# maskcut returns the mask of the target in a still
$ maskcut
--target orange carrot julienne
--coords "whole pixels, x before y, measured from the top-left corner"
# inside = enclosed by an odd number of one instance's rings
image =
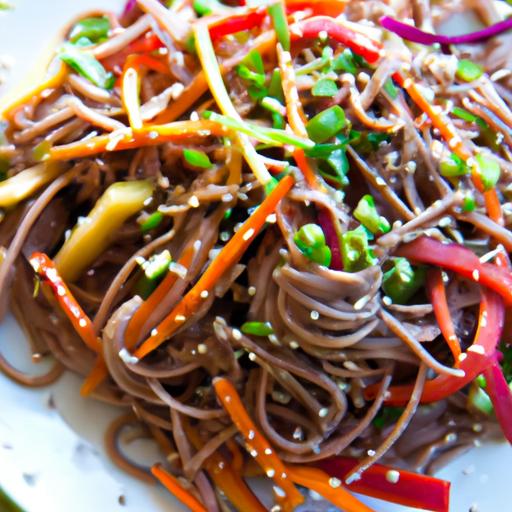
[[[255,237],[262,229],[268,216],[274,211],[280,201],[294,185],[294,179],[289,175],[282,179],[260,205],[226,244],[215,259],[209,266],[197,282],[182,300],[154,330],[152,335],[144,341],[135,353],[139,359],[144,357],[158,347],[170,336],[175,333],[198,308],[212,290],[219,279],[225,271],[239,260]]]
[[[218,451],[208,457],[204,462],[204,466],[214,483],[239,512],[243,512],[249,510],[252,512],[266,512],[266,510],[242,477],[242,473],[241,468],[237,468],[237,464],[234,459],[230,462]],[[191,426],[189,422],[184,420],[184,428],[186,433],[194,447],[199,450],[204,444],[200,438],[196,429]],[[235,445],[237,454],[243,462],[242,456],[235,442],[231,439],[226,442],[227,445]]]
[[[319,190],[320,186],[321,186],[315,173],[308,161],[303,149],[297,148],[293,151],[293,156],[307,184],[314,190]]]
[[[48,284],[60,306],[87,347],[97,353],[101,352],[101,344],[96,334],[92,323],[72,294],[65,282],[59,275],[54,263],[46,254],[35,252],[31,257],[29,261],[36,273],[42,278],[44,283]]]
[[[259,432],[242,403],[241,398],[231,382],[227,378],[218,377],[213,380],[214,388],[219,399],[243,437],[248,451],[263,469],[268,477],[273,479],[275,484],[274,491],[276,498],[283,510],[292,510],[303,502],[304,498],[289,478],[287,469],[272,448],[264,436]]]
[[[461,352],[460,342],[455,332],[455,329],[447,301],[446,292],[441,269],[436,269],[428,270],[426,284],[427,292],[433,307],[434,313],[442,334],[452,353],[455,363],[457,368],[459,364],[459,356]]]
[[[181,142],[191,137],[205,136],[209,135],[218,136],[226,135],[226,129],[217,123],[205,120],[197,121],[182,121],[161,125],[148,125],[144,131],[136,133],[127,128],[126,133],[119,133],[113,132],[107,135],[102,135],[64,145],[54,147],[50,149],[50,160],[68,160],[85,157],[108,151],[115,151],[131,149],[149,145],[157,145],[167,142]]]
[[[156,464],[151,468],[151,472],[155,477],[168,491],[193,512],[207,512],[207,510],[197,498],[184,488],[177,478],[169,473],[159,464]]]
[[[80,391],[81,396],[87,397],[99,386],[108,375],[108,370],[105,362],[102,357],[98,357],[91,371],[84,380],[81,386]]]
[[[289,477],[294,483],[305,487],[318,493],[328,501],[345,512],[374,512],[372,509],[363,503],[342,486],[340,480],[332,477],[323,471],[314,467],[300,466],[293,466],[289,465],[287,469]]]

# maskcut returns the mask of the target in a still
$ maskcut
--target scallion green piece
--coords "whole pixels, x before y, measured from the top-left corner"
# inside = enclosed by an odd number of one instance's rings
[[[448,178],[461,176],[466,174],[470,171],[467,166],[463,160],[455,154],[451,153],[448,158],[441,160],[440,165],[440,171],[441,175]]]
[[[466,195],[463,200],[462,209],[465,212],[470,212],[474,211],[476,207],[476,203],[475,199],[473,195]]]
[[[142,232],[146,233],[158,227],[161,223],[165,215],[159,211],[156,211],[151,214],[141,223],[140,227]]]
[[[172,260],[171,253],[167,250],[165,250],[152,256],[147,260],[141,263],[141,269],[143,270],[143,274],[136,283],[134,289],[134,293],[146,300],[161,280],[167,273]]]
[[[107,38],[110,27],[110,23],[108,18],[103,16],[104,17],[91,17],[85,18],[76,23],[71,30],[69,37],[69,40],[73,43],[75,43],[82,38],[86,38],[93,43],[97,43]]]
[[[493,414],[494,410],[491,399],[487,393],[475,382],[470,388],[468,395],[468,407],[473,410],[481,413],[487,416]]]
[[[220,13],[229,11],[229,7],[216,0],[193,0],[193,8],[198,15],[201,16],[209,15],[213,12]]]
[[[321,227],[316,224],[311,223],[302,226],[294,235],[294,242],[303,254],[310,260],[327,267],[330,265],[332,256],[330,248],[326,244],[325,236]]]
[[[333,62],[332,67],[334,71],[342,71],[356,75],[358,69],[352,51],[348,49],[344,49],[340,54],[335,57]]]
[[[344,128],[347,124],[344,111],[340,106],[335,105],[321,112],[308,121],[306,125],[306,130],[310,138],[317,143],[323,143],[335,135]]]
[[[362,197],[354,211],[354,217],[373,234],[389,232],[391,228],[390,224],[384,216],[380,216],[376,208],[374,198],[368,194]]]
[[[489,127],[487,123],[481,118],[462,108],[458,107],[454,107],[452,110],[453,115],[463,120],[470,122],[476,123],[479,127],[484,129]]]
[[[484,72],[483,68],[479,65],[469,60],[465,59],[462,59],[457,62],[456,76],[460,79],[467,82],[471,82],[479,78]]]
[[[189,149],[184,149],[183,152],[184,159],[191,165],[195,167],[203,168],[207,169],[212,167],[213,165],[208,156],[205,152],[199,150]]]
[[[364,269],[370,266],[375,265],[378,261],[369,247],[367,233],[364,227],[361,226],[356,229],[343,233],[341,239],[341,244],[343,264],[344,270],[348,272],[356,272]]]
[[[284,93],[282,87],[282,81],[280,71],[277,67],[272,73],[268,90],[269,96],[273,97],[282,103],[284,102]]]
[[[390,77],[384,84],[383,88],[389,95],[392,99],[396,99],[398,96],[398,90],[393,81]]]
[[[387,296],[395,303],[400,304],[406,304],[415,293],[424,285],[425,277],[425,271],[424,267],[413,267],[407,259],[402,257],[399,257],[390,259],[391,267],[383,275],[382,287]]]
[[[315,83],[311,91],[313,96],[320,97],[331,97],[335,95],[338,91],[338,87],[335,81],[329,78],[322,78]]]
[[[44,161],[49,159],[50,155],[50,151],[52,146],[50,141],[44,140],[38,144],[33,148],[32,155],[35,162],[39,162]]]
[[[273,26],[276,33],[277,38],[279,42],[285,51],[290,51],[290,36],[288,24],[285,11],[284,6],[282,2],[278,2],[274,4],[267,7],[268,13],[272,20]]]
[[[271,324],[268,322],[249,321],[243,324],[240,329],[242,333],[250,335],[261,336],[268,336],[274,334],[274,331]]]
[[[81,50],[71,43],[65,43],[61,48],[58,55],[60,59],[81,75],[97,86],[106,89],[111,89],[114,84],[114,77],[111,72],[107,72],[100,62],[91,54]]]
[[[492,189],[496,184],[499,180],[501,171],[498,162],[482,154],[478,154],[475,158],[478,165],[480,178],[482,182],[485,191]]]

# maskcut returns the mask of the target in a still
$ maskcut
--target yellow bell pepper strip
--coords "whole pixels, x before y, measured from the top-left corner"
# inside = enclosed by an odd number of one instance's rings
[[[266,439],[259,431],[246,410],[238,393],[231,382],[227,378],[218,377],[213,379],[213,385],[219,399],[243,437],[248,451],[255,459],[269,478],[273,479],[275,485],[274,492],[276,499],[284,511],[290,511],[303,502],[304,498],[289,478],[287,469]]]
[[[229,116],[241,122],[241,118],[230,99],[229,95],[224,84],[207,25],[198,23],[194,26],[194,30],[197,53],[208,84],[212,94],[215,99],[217,104],[224,115]],[[246,134],[236,133],[234,137],[240,146],[246,160],[257,179],[264,187],[272,183],[274,180],[248,138]]]
[[[375,512],[351,494],[346,488],[342,486],[340,480],[332,477],[320,469],[312,467],[302,466],[288,466],[287,469],[289,477],[294,483],[305,487],[318,493],[328,501],[345,512]]]
[[[195,312],[214,287],[227,268],[238,262],[251,243],[264,226],[268,215],[272,214],[281,200],[293,186],[294,182],[293,178],[289,174],[281,180],[260,205],[226,244],[215,259],[209,266],[197,282],[181,301],[155,329],[153,334],[145,341],[141,345],[135,353],[136,357],[143,358],[159,346],[170,336],[183,326],[184,322]]]
[[[154,188],[150,181],[134,181],[132,182],[118,182],[108,187],[84,221],[77,224],[68,240],[62,246],[55,258],[56,267],[64,280],[72,282],[79,278],[85,269],[108,247],[110,238],[125,221],[144,207],[145,201],[151,198]]]
[[[182,486],[178,479],[169,473],[159,464],[154,464],[151,469],[151,472],[156,479],[176,498],[193,512],[207,512],[207,510],[200,501]]]
[[[42,187],[56,178],[62,171],[62,167],[56,163],[44,162],[24,170],[13,176],[5,180],[0,182],[0,208],[10,208],[15,206],[20,202],[30,197]]]
[[[165,142],[183,142],[192,137],[205,136],[223,136],[228,133],[225,127],[216,123],[205,120],[197,121],[181,121],[160,125],[148,125],[141,133],[135,133],[129,128],[121,133],[113,132],[107,135],[101,135],[76,142],[51,148],[49,154],[50,160],[62,160],[66,161],[78,158],[82,158],[108,151],[118,151],[137,148],[149,145],[159,145]]]
[[[101,343],[96,334],[92,323],[72,294],[68,287],[60,275],[53,261],[46,254],[36,252],[31,256],[29,261],[34,270],[44,283],[49,285],[58,303],[87,347],[97,353],[101,352]]]

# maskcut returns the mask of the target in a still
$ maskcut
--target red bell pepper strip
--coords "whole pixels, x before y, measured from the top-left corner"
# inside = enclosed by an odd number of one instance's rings
[[[225,36],[236,33],[250,30],[261,25],[267,14],[265,8],[257,8],[259,9],[244,13],[230,16],[226,18],[222,18],[216,22],[212,23],[209,27],[210,36],[213,41]]]
[[[350,490],[368,496],[384,500],[393,503],[435,512],[449,512],[450,482],[404,470],[399,470],[379,464],[374,464],[362,474],[360,479],[346,487]],[[357,459],[346,457],[333,457],[314,464],[330,475],[342,481],[358,463]]]
[[[493,357],[492,362],[484,371],[483,374],[486,380],[486,391],[491,399],[496,416],[500,424],[503,433],[506,439],[512,444],[512,393],[506,381],[497,357]]]
[[[422,236],[409,243],[400,246],[396,251],[395,255],[405,257],[414,262],[428,264],[451,270],[464,277],[489,288],[500,294],[508,305],[512,305],[512,273],[506,268],[487,263],[481,263],[478,257],[470,250],[458,244],[452,243],[447,244],[428,237]]]
[[[480,307],[478,328],[472,345],[459,357],[460,367],[465,373],[464,377],[457,377],[442,375],[426,382],[421,399],[422,404],[441,400],[453,394],[471,382],[491,364],[495,357],[496,348],[500,340],[504,324],[505,310],[501,297],[487,288],[482,288],[482,296]],[[406,404],[411,394],[413,386],[409,385],[400,385],[389,388],[385,401],[387,405],[401,406]],[[372,385],[365,389],[365,397],[369,399],[373,398],[378,389],[378,385]]]
[[[321,227],[325,237],[326,243],[329,247],[331,251],[331,261],[330,268],[339,271],[343,270],[342,255],[341,256],[340,240],[336,231],[333,220],[331,219],[329,211],[324,208],[318,208],[317,215],[318,222]]]
[[[443,280],[441,269],[430,269],[427,274],[426,287],[428,296],[433,307],[435,317],[440,328],[443,336],[451,351],[455,361],[455,367],[460,363],[458,359],[461,352],[460,343],[455,331],[455,329],[447,301],[445,286]]]
[[[320,33],[325,32],[329,38],[349,48],[372,64],[378,61],[381,56],[382,50],[382,44],[369,38],[365,35],[342,25],[332,18],[322,16],[318,16],[300,22],[290,28],[290,32],[292,40],[296,40],[304,38],[315,38],[319,37]],[[299,30],[293,30],[294,26]]]
[[[92,323],[72,294],[65,282],[59,275],[53,261],[46,254],[35,252],[31,257],[29,261],[34,270],[42,279],[44,283],[49,285],[58,303],[87,347],[97,353],[101,353],[101,344],[99,338],[97,337]]]

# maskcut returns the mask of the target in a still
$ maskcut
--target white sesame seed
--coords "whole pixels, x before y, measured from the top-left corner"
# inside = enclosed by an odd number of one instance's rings
[[[242,333],[237,329],[233,329],[232,331],[232,335],[234,339],[238,341],[242,339]]]
[[[327,416],[329,411],[328,408],[321,408],[318,413],[319,417],[321,418],[325,418]]]
[[[139,360],[139,359],[131,354],[130,353],[124,346],[119,352],[118,354],[121,360],[126,364],[137,364]]]
[[[302,428],[298,426],[299,427],[296,427],[293,433],[293,438],[296,440],[302,440],[304,436]]]
[[[333,477],[332,476],[329,480],[329,485],[333,488],[337,488],[341,486],[341,480],[337,478]]]
[[[250,430],[248,434],[248,438],[249,440],[253,440],[255,438],[255,434],[254,430]]]
[[[312,310],[310,314],[310,318],[313,320],[318,320],[320,316],[319,312],[315,310]]]
[[[233,195],[231,193],[227,193],[223,195],[222,194],[221,200],[224,202],[229,202],[233,200]]]
[[[281,344],[279,341],[279,340],[275,334],[272,334],[268,335],[268,338],[271,343],[276,346],[281,346]]]
[[[257,357],[255,353],[251,352],[248,355],[249,359],[254,362],[255,360],[256,362]]]
[[[254,296],[256,293],[256,288],[254,286],[250,286],[248,289],[248,295],[250,296]]]
[[[456,433],[452,432],[450,433],[448,433],[445,437],[445,441],[448,443],[452,443],[456,441],[457,441],[458,437]]]
[[[479,281],[479,272],[476,268],[474,271],[473,269],[472,275],[473,279],[477,282]]]
[[[467,354],[466,353],[463,353],[459,354],[458,358],[460,362],[464,361],[467,357]]]
[[[185,316],[180,314],[181,315],[176,315],[175,317],[175,321],[181,323],[185,322],[186,318]]]
[[[379,176],[379,177],[376,178],[376,184],[379,186],[386,186],[386,183],[384,179]]]
[[[150,333],[152,337],[157,336],[158,332],[159,331],[155,328],[153,329],[152,329],[151,333]]]
[[[285,494],[284,490],[277,486],[273,486],[273,490],[277,497],[282,498],[286,497],[286,492]]]
[[[208,351],[208,347],[206,344],[200,343],[202,344],[198,344],[197,349],[197,351],[200,353],[198,354],[203,354],[203,355],[207,353]]]
[[[230,236],[228,232],[226,231],[222,231],[224,232],[221,232],[219,237],[221,241],[226,242],[229,240]]]
[[[270,478],[274,477],[275,475],[275,470],[271,468],[270,468],[266,471],[266,475]]]
[[[271,223],[276,223],[277,218],[275,213],[272,213],[266,217],[266,222]]]
[[[299,344],[297,341],[292,340],[289,344],[289,347],[294,350],[298,349],[300,345]]]
[[[258,455],[257,451],[253,449],[253,450],[250,451],[250,455],[254,458],[258,456]]]
[[[200,203],[198,198],[194,195],[192,195],[187,201],[190,207],[195,208],[199,207]]]
[[[389,296],[385,296],[382,298],[382,302],[387,306],[390,306],[392,304],[392,300]]]
[[[180,264],[175,262],[171,262],[169,265],[169,271],[177,275],[182,279],[185,279],[186,276],[188,271],[187,268]]]
[[[82,317],[79,321],[79,326],[83,328],[87,326],[87,321],[83,318]]]
[[[397,484],[400,478],[400,474],[399,471],[395,470],[388,470],[386,473],[386,480],[390,483]]]
[[[472,430],[477,433],[482,432],[483,428],[482,424],[478,423],[476,423],[472,425]]]
[[[481,345],[477,344],[473,344],[468,349],[467,348],[468,352],[472,352],[481,355],[485,355],[485,348]]]
[[[270,448],[266,448],[264,451],[265,454],[267,455],[271,455],[272,453],[272,449]]]
[[[328,36],[328,35],[327,31],[323,30],[318,33],[319,40],[323,41],[327,40]]]
[[[193,111],[190,115],[190,120],[193,121],[197,121],[199,120],[199,116],[197,112],[195,111]]]
[[[201,290],[200,297],[204,299],[208,298],[209,294],[210,293],[206,290],[203,290],[202,292]]]
[[[353,306],[356,311],[363,309],[364,307],[368,302],[371,298],[371,296],[369,295],[364,295],[364,296],[357,300],[354,304],[354,306]]]
[[[376,450],[371,449],[367,450],[367,455],[371,457],[375,456],[376,452],[374,451]]]

